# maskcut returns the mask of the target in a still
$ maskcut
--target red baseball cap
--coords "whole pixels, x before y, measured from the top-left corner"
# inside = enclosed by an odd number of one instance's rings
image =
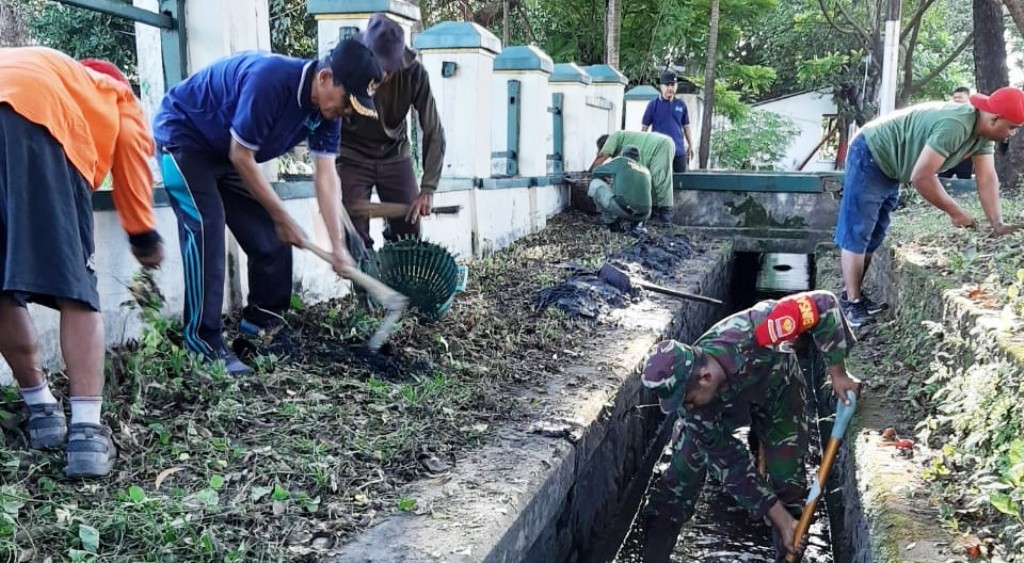
[[[107,61],[96,59],[81,59],[79,63],[95,71],[113,78],[126,85],[131,86],[128,80],[123,74],[117,66]]]
[[[976,108],[986,112],[994,114],[1018,125],[1024,124],[1024,91],[1014,87],[1001,87],[990,95],[976,94],[970,95],[970,103]]]

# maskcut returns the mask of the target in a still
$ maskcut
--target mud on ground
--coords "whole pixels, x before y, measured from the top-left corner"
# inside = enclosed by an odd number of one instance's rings
[[[380,322],[380,314],[368,314],[350,298],[309,306],[298,305],[289,315],[294,347],[282,354],[254,357],[255,375],[238,379],[196,365],[176,344],[180,328],[166,319],[155,318],[143,340],[110,353],[105,414],[122,454],[112,475],[98,482],[64,481],[62,454],[27,451],[19,425],[22,407],[13,388],[6,388],[0,402],[3,436],[0,458],[0,561],[317,561],[317,554],[341,543],[390,512],[419,510],[416,500],[398,495],[399,486],[458,464],[462,453],[488,440],[498,423],[530,418],[528,388],[544,386],[538,374],[558,373],[563,359],[574,354],[575,344],[606,325],[533,305],[536,293],[567,278],[566,263],[596,270],[606,257],[636,242],[632,237],[599,229],[586,217],[572,212],[552,220],[547,229],[485,259],[469,262],[470,284],[444,319],[428,324],[406,314],[390,339],[384,357],[369,355],[362,345]],[[57,395],[66,398],[66,377],[60,373],[51,375]]]

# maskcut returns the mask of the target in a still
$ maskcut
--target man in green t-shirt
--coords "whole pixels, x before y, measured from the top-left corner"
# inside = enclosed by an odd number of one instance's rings
[[[869,122],[850,144],[845,171],[844,188],[834,240],[842,251],[842,269],[845,288],[841,300],[843,311],[852,326],[860,326],[887,307],[873,301],[862,291],[862,283],[873,253],[882,244],[890,219],[890,213],[897,207],[900,183],[910,183],[930,203],[948,214],[955,227],[976,227],[975,219],[947,194],[937,176],[939,172],[955,166],[966,158],[971,158],[975,167],[978,197],[995,234],[1006,234],[1019,228],[1002,223],[999,196],[999,183],[994,167],[993,150],[994,142],[1003,142],[1010,138],[1024,122],[1024,90],[1008,87],[998,89],[990,96],[975,94],[970,97],[970,105],[938,102],[915,105]]]
[[[626,146],[621,155],[606,162],[593,170],[593,177],[587,193],[593,200],[601,215],[603,222],[613,228],[620,221],[626,222],[628,226],[624,230],[629,230],[646,220],[650,216],[652,203],[651,188],[651,175],[647,168],[638,163],[639,151],[636,147]]]
[[[593,171],[607,160],[620,154],[626,146],[636,147],[639,153],[638,163],[648,169],[651,177],[652,203],[653,207],[651,215],[652,220],[666,223],[671,222],[673,203],[673,188],[672,163],[675,152],[675,145],[671,138],[661,133],[629,131],[617,131],[607,135],[602,135],[597,142],[599,153],[589,169]]]

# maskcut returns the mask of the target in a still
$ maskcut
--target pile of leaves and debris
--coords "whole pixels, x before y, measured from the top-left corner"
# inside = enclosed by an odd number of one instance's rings
[[[540,308],[555,307],[571,315],[595,319],[601,318],[611,309],[622,308],[641,298],[639,292],[626,290],[609,283],[593,268],[571,262],[564,267],[572,273],[565,281],[538,292],[533,301]],[[607,263],[632,277],[642,278],[657,284],[670,283],[678,277],[680,264],[694,256],[698,250],[687,236],[674,234],[650,235],[645,232],[637,243],[609,256]]]
[[[913,458],[933,486],[942,522],[956,533],[969,560],[981,556],[993,561],[1024,561],[1024,408],[1024,367],[999,348],[1016,344],[983,337],[976,330],[970,339],[948,332],[940,322],[942,291],[955,288],[990,316],[1017,328],[1024,319],[1024,231],[997,237],[990,229],[975,194],[955,197],[979,222],[978,230],[953,228],[947,216],[914,194],[894,218],[889,244],[917,266],[916,273],[899,273],[903,294],[917,300],[915,307],[902,306],[900,314],[864,331],[853,364],[869,371],[870,389],[900,414],[894,433],[930,447],[931,451]],[[1004,223],[1024,224],[1024,197],[1003,198]]]
[[[400,496],[398,487],[420,476],[443,472],[458,462],[459,454],[485,441],[502,422],[525,420],[530,411],[522,390],[538,387],[595,331],[608,329],[553,309],[539,310],[531,304],[535,293],[566,278],[565,263],[595,266],[636,240],[600,229],[579,213],[567,213],[553,220],[547,228],[489,257],[469,263],[469,286],[442,320],[427,323],[405,314],[390,339],[386,357],[369,356],[362,345],[378,325],[382,313],[368,313],[351,298],[306,307],[297,300],[287,319],[293,331],[292,350],[252,358],[257,374],[238,379],[198,366],[180,347],[180,326],[150,313],[144,338],[111,353],[104,415],[120,448],[120,461],[107,479],[93,482],[64,481],[62,454],[27,451],[19,425],[22,407],[14,388],[4,388],[0,403],[3,437],[0,454],[0,561],[313,561],[389,512],[420,510],[415,499]],[[60,396],[66,396],[66,377],[60,373],[50,376]]]

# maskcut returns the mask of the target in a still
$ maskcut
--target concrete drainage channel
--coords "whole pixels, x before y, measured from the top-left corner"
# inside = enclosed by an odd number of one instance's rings
[[[636,372],[650,346],[666,336],[690,342],[726,313],[711,306],[652,296],[631,306],[617,321],[618,328],[603,332],[566,372],[572,376],[554,378],[545,396],[536,398],[545,421],[562,423],[563,436],[538,435],[521,427],[503,429],[499,440],[472,455],[442,479],[412,483],[403,494],[418,499],[424,511],[392,517],[365,532],[326,561],[597,562],[615,561],[672,427],[655,406],[655,400],[640,384]],[[729,310],[741,309],[764,297],[813,287],[814,256],[734,253],[729,242],[713,242],[709,251],[685,263],[687,283],[678,288],[728,300]],[[825,504],[829,517],[820,516],[815,540],[820,554],[804,561],[845,563],[871,560],[862,524],[851,462],[844,454],[836,463]],[[744,515],[730,517],[737,529],[754,530],[758,545],[743,551],[745,539],[727,531],[701,539],[685,527],[673,561],[772,561],[768,527]],[[816,391],[821,434],[826,436],[834,404],[821,387],[824,367],[812,359],[804,364]],[[694,556],[687,544],[732,543],[729,559]],[[811,455],[809,471],[816,470],[817,458]],[[627,554],[616,561],[631,561]]]

